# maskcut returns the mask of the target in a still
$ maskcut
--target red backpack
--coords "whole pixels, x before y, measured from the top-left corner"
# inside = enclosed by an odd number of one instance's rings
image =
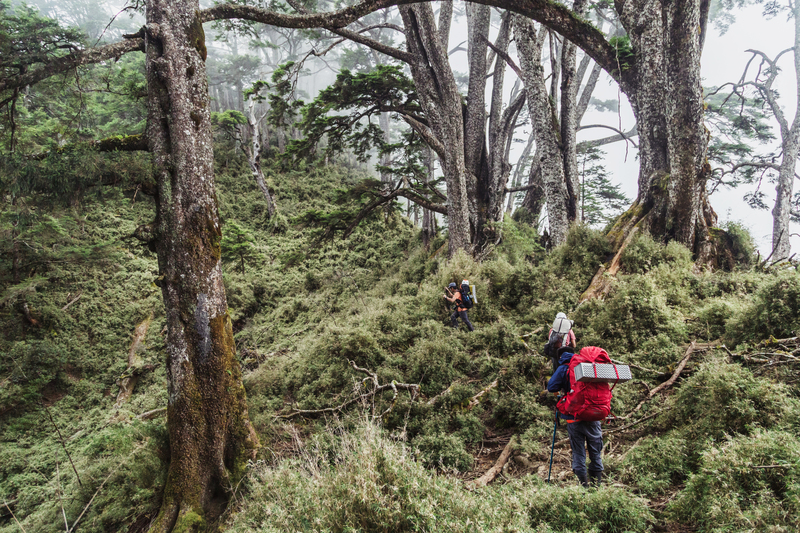
[[[601,348],[590,346],[582,349],[571,358],[567,372],[570,382],[570,392],[558,403],[557,408],[561,413],[574,416],[576,421],[602,421],[610,414],[610,404],[612,397],[612,393],[607,382],[579,382],[575,380],[574,368],[581,363],[597,363],[612,364],[606,351]]]

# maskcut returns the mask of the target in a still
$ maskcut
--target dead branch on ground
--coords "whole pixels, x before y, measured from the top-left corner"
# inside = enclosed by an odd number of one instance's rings
[[[494,480],[501,472],[511,456],[515,441],[515,436],[512,436],[508,443],[506,445],[496,463],[485,473],[479,478],[470,482],[468,487],[473,489],[486,486],[486,485]]]
[[[493,389],[497,387],[499,381],[499,377],[471,398],[467,407],[467,410],[471,410],[480,403],[482,397]],[[505,372],[502,370],[501,374]]]
[[[643,371],[660,375],[664,375],[664,372],[643,367],[630,363],[623,362],[618,360],[611,359],[612,363],[619,365],[626,365],[632,368],[635,368]]]
[[[167,408],[163,406],[162,408],[158,408],[141,414],[136,417],[140,420],[151,420],[162,414],[166,414]]]
[[[629,419],[636,412],[648,401],[655,397],[660,392],[672,386],[684,369],[696,347],[696,343],[692,342],[689,346],[683,358],[678,365],[672,375],[668,380],[651,390],[644,399],[641,400],[633,410],[623,417],[618,417],[618,419],[623,420]]]
[[[152,312],[147,318],[137,325],[134,331],[133,336],[128,355],[128,366],[124,375],[120,377],[118,383],[120,388],[114,408],[117,410],[130,398],[137,383],[141,372],[147,368],[141,366],[142,361],[140,348],[145,337],[152,319]]]
[[[353,360],[349,360],[350,366],[357,371],[367,374],[369,376],[361,381],[361,385],[364,386],[369,382],[373,383],[374,387],[371,391],[357,396],[346,401],[339,406],[327,408],[311,410],[307,410],[295,409],[290,413],[282,415],[277,415],[277,418],[290,419],[296,416],[301,415],[307,417],[312,417],[330,413],[333,414],[341,411],[354,403],[367,400],[382,392],[389,390],[393,390],[393,396],[389,406],[380,415],[373,415],[373,418],[381,418],[390,412],[395,405],[398,395],[398,390],[405,390],[409,391],[412,397],[412,401],[416,398],[419,392],[419,385],[415,384],[399,383],[394,380],[388,384],[380,385],[377,374],[365,368],[358,367]]]
[[[64,306],[63,306],[61,310],[66,311],[69,307],[80,299],[82,295],[81,291],[75,298],[70,301]]]
[[[26,533],[26,531],[20,523],[9,506],[9,505],[4,499],[4,504],[6,508],[9,512],[16,523],[23,533]]]
[[[668,407],[655,412],[641,418],[640,419],[625,426],[605,431],[606,434],[616,433],[625,431],[637,425],[662,413],[671,409]]]

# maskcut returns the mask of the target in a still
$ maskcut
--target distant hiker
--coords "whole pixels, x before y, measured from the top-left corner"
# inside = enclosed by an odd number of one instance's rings
[[[552,326],[548,333],[548,340],[544,347],[544,355],[551,358],[554,374],[559,366],[559,361],[558,350],[562,347],[568,346],[576,349],[576,338],[572,328],[573,322],[569,320],[564,312],[558,312]]]
[[[472,307],[472,302],[469,293],[469,284],[467,280],[463,280],[460,290],[455,283],[450,283],[443,298],[449,302],[454,304],[454,311],[451,316],[451,326],[458,329],[458,317],[467,325],[469,331],[474,331],[474,327],[469,320],[467,314],[468,309]]]
[[[561,396],[557,406],[559,417],[567,422],[567,427],[572,453],[572,469],[582,485],[587,488],[591,484],[596,487],[600,485],[603,471],[602,456],[603,442],[602,438],[601,421],[609,414],[611,397],[610,384],[603,382],[575,382],[574,367],[581,362],[611,363],[607,353],[603,349],[596,347],[585,347],[576,355],[572,353],[576,350],[571,347],[563,347],[558,350],[559,366],[547,384],[547,390],[554,393],[561,392]],[[587,473],[586,456],[587,449],[591,461]]]

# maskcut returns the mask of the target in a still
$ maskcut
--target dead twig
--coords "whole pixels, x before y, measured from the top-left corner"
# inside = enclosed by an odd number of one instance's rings
[[[4,504],[7,509],[16,523],[23,533],[26,533],[26,531],[22,525],[20,523],[16,517],[6,501],[7,500],[4,500]]]
[[[521,338],[526,338],[537,334],[541,332],[544,328],[545,327],[541,326],[531,332],[531,333],[520,335]]]
[[[617,360],[611,359],[612,363],[619,365],[626,365],[643,371],[660,375],[664,375],[664,372],[643,367],[631,363],[627,363]]]
[[[43,406],[52,424],[56,430],[60,440],[62,446],[76,475],[78,482],[81,487],[83,486],[79,475],[70,455],[68,451],[63,437],[58,427],[55,423],[51,415],[49,410],[43,402],[41,405]]]
[[[75,529],[77,525],[91,505],[96,497],[113,474],[118,471],[114,468],[108,475],[101,484],[95,492],[92,497],[74,523],[67,533],[72,533]]]
[[[619,457],[618,462],[621,464],[630,452],[633,449],[637,446],[638,446],[641,441],[644,437],[640,437],[640,438],[636,440],[632,446],[631,446]]]
[[[606,434],[610,434],[625,431],[639,424],[660,414],[664,412],[669,410],[671,408],[665,408],[642,418],[625,426],[605,431]]]
[[[151,420],[163,413],[166,413],[167,409],[166,407],[161,407],[163,408],[158,408],[141,414],[136,417],[140,420]]]
[[[60,472],[58,463],[56,460],[57,484],[57,494],[64,521],[65,527],[65,531],[68,533],[69,531],[69,526],[65,512],[63,504],[63,500],[61,494]]]
[[[497,387],[499,378],[491,383],[471,398],[467,407],[467,410],[471,410],[480,403],[482,397],[488,393],[488,392]]]
[[[83,293],[79,293],[75,298],[70,301],[64,306],[62,307],[61,311],[66,311],[69,307],[80,299]]]

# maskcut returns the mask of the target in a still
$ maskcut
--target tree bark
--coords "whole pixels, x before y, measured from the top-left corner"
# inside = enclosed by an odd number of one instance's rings
[[[205,61],[205,39],[197,0],[148,0],[146,41],[148,94],[147,138],[157,177],[156,249],[167,322],[168,427],[170,446],[170,463],[161,511],[150,529],[155,532],[195,531],[220,515],[237,480],[243,475],[247,460],[253,457],[259,441],[248,419],[245,393],[235,352],[232,328],[221,274],[220,251],[221,234],[214,183],[210,108]]]
[[[578,219],[578,206],[580,202],[580,187],[577,158],[577,135],[579,119],[578,114],[578,91],[581,81],[576,68],[577,54],[577,46],[566,39],[562,47],[561,66],[561,97],[560,118],[562,157],[567,190],[567,217],[572,223]],[[574,0],[573,11],[580,16],[584,16],[586,9],[587,0]]]
[[[436,25],[431,5],[427,3],[399,7],[404,24],[407,48],[417,59],[409,64],[422,106],[434,135],[447,147],[456,147],[439,154],[447,187],[447,202],[449,229],[449,250],[450,256],[460,249],[472,252],[472,229],[474,225],[470,210],[467,171],[464,155],[464,132],[461,99],[448,59],[447,52],[443,46]]]
[[[772,212],[773,218],[772,259],[778,261],[787,259],[791,256],[790,227],[793,188],[796,172],[797,157],[800,150],[800,108],[796,107],[795,117],[790,125],[785,117],[772,88],[772,84],[779,71],[776,58],[769,73],[768,81],[761,90],[765,96],[779,124],[782,143],[782,157],[776,189],[776,201]],[[794,59],[794,70],[796,83],[795,106],[800,105],[800,3],[796,1],[793,5],[793,14],[795,29],[793,53]]]
[[[514,15],[512,21],[520,60],[530,116],[536,133],[537,143],[537,159],[534,163],[540,165],[544,195],[546,200],[551,242],[556,245],[565,242],[569,224],[567,213],[567,205],[568,195],[560,146],[558,137],[559,129],[545,83],[544,69],[541,62],[541,40],[537,38],[536,32],[532,21],[519,15]]]
[[[249,112],[247,119],[248,133],[250,137],[249,142],[249,148],[244,140],[242,143],[242,147],[247,157],[251,172],[267,204],[269,218],[272,218],[275,214],[276,209],[274,200],[266,184],[260,162],[261,156],[261,125],[266,114],[263,114],[259,117],[256,112],[256,103],[253,98],[248,99]],[[244,272],[244,265],[242,269]]]

